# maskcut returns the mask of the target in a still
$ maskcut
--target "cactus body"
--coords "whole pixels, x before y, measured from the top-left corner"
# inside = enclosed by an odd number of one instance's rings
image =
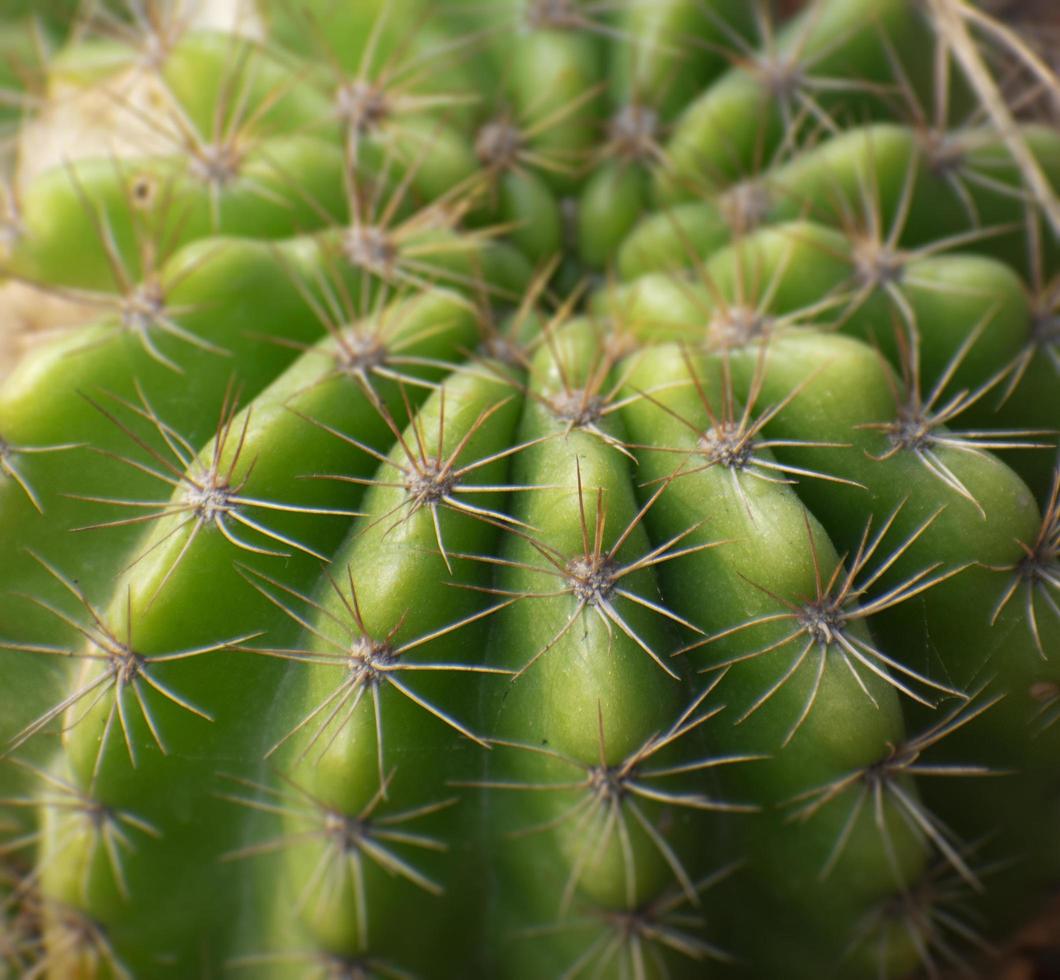
[[[0,203],[0,297],[28,291],[55,322],[0,378],[0,978],[423,978],[938,977],[945,969],[991,970],[990,950],[1060,883],[1060,308],[1060,140],[1050,100],[1060,83],[1024,40],[958,0],[809,0],[798,13],[726,0],[291,3],[269,0],[197,8],[112,1],[6,10],[0,28],[0,120],[14,135]]]

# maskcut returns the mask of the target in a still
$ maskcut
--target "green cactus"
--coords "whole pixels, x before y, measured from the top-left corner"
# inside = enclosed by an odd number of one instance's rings
[[[4,178],[0,297],[30,296],[47,330],[0,376],[0,978],[665,978],[669,977],[906,978],[992,970],[991,950],[1060,887],[1060,138],[1055,112],[1060,83],[1027,40],[964,0],[810,0],[797,12],[731,0],[379,0],[195,4],[111,1],[6,8],[0,27],[0,122],[12,133]]]

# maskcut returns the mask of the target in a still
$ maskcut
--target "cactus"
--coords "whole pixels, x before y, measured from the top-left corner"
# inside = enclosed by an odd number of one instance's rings
[[[1060,310],[1060,82],[1029,40],[965,0],[811,0],[796,12],[731,0],[422,0],[54,3],[16,4],[0,27],[0,121],[7,129],[0,293],[11,332],[19,309],[38,323],[0,388],[0,978],[293,977],[776,977],[909,978],[988,969],[995,947],[1060,884]]]

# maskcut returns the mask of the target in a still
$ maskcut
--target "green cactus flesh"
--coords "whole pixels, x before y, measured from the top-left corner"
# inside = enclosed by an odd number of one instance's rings
[[[0,309],[31,301],[44,330],[0,376],[0,977],[93,980],[208,978],[903,978],[990,974],[992,949],[1060,887],[1060,134],[1060,82],[1027,40],[963,0],[813,0],[800,6],[730,0],[386,0],[217,3],[105,1],[9,5],[0,24],[0,122],[5,132]]]

